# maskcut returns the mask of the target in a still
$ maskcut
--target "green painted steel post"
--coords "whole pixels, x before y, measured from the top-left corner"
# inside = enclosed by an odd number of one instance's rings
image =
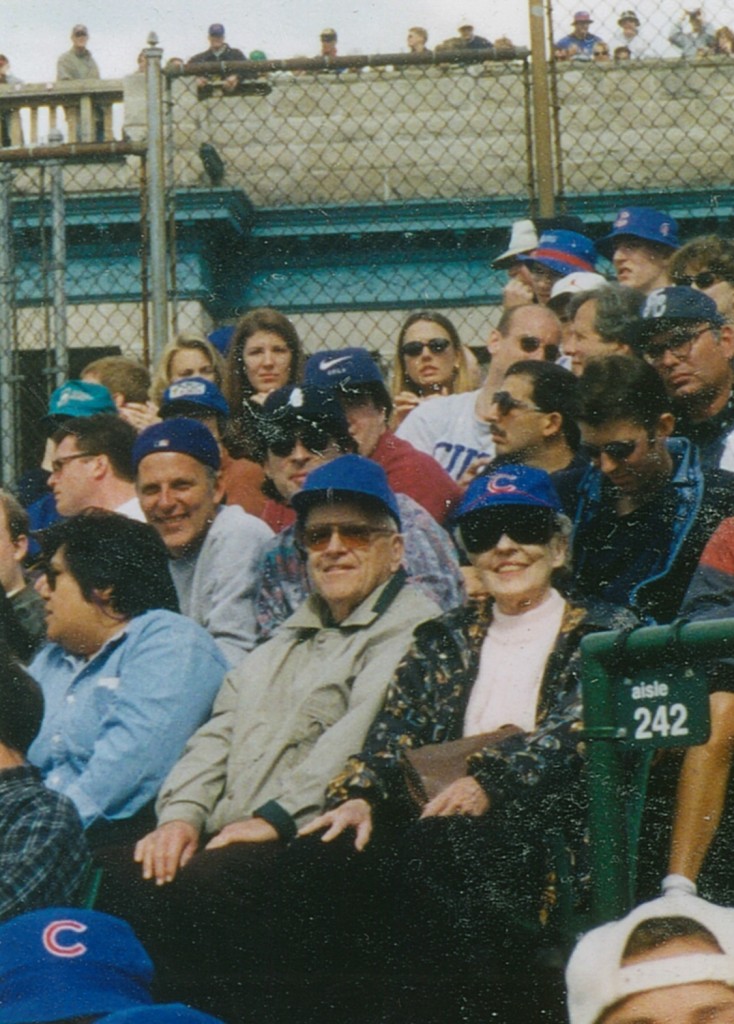
[[[148,38],[148,45],[144,52],[146,57],[147,121],[147,170],[150,259],[150,289],[152,304],[152,353],[154,365],[158,363],[168,339],[166,235],[164,136],[162,104],[162,79],[161,62],[163,51],[158,45],[158,37],[152,31]]]

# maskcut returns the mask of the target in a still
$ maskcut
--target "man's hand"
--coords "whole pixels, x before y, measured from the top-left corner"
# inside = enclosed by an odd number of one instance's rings
[[[465,776],[452,783],[436,796],[424,808],[420,818],[460,815],[478,817],[486,813],[490,807],[490,799],[477,781],[472,776]]]
[[[503,300],[502,305],[505,310],[522,305],[531,304],[536,301],[535,293],[530,272],[526,265],[522,265],[516,275],[511,278],[503,290]]]
[[[254,817],[242,821],[231,823],[226,826],[205,845],[207,850],[217,849],[235,843],[255,843],[273,841],[279,839],[279,834],[273,825],[261,818]]]
[[[118,408],[120,417],[128,422],[139,432],[151,425],[160,422],[160,418],[158,414],[157,408],[154,403],[149,401],[144,403],[126,403]]]
[[[195,827],[188,823],[180,820],[174,820],[161,826],[141,839],[135,847],[134,856],[135,861],[142,864],[143,879],[155,879],[157,886],[172,882],[179,868],[185,867],[198,848],[199,834]]]
[[[356,850],[360,852],[365,848],[371,838],[372,830],[372,815],[370,805],[364,799],[350,799],[336,808],[321,815],[302,828],[299,832],[299,836],[309,835],[324,828],[328,829],[321,838],[323,842],[330,842],[347,829],[352,828],[356,829],[355,844]]]

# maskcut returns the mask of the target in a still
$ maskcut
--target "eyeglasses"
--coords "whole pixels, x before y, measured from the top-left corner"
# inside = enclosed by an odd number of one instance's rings
[[[273,433],[267,440],[267,447],[270,452],[278,457],[286,457],[291,454],[299,441],[311,453],[318,454],[327,450],[333,442],[333,436],[318,427],[306,427],[296,432],[283,432]]]
[[[77,459],[88,459],[96,457],[96,453],[77,453],[74,454],[54,459],[51,463],[51,469],[54,474],[59,474],[67,463]]]
[[[403,344],[401,351],[403,355],[413,358],[422,355],[424,349],[428,348],[431,353],[438,354],[445,352],[451,343],[448,339],[440,338],[433,338],[423,342],[419,341],[413,341]]]
[[[338,535],[344,547],[350,550],[362,550],[367,549],[374,537],[391,535],[395,532],[385,527],[379,528],[364,524],[350,523],[341,524],[326,524],[314,527],[306,527],[301,534],[301,543],[306,550],[312,552],[322,552],[327,549],[334,534]]]
[[[605,56],[609,55],[609,49],[605,48],[593,49],[593,56]]]
[[[665,353],[669,351],[677,358],[685,358],[689,355],[693,345],[699,337],[711,329],[712,325],[708,324],[695,330],[680,329],[671,333],[667,339],[656,344],[650,344],[645,348],[644,355],[645,360],[652,364],[659,362],[664,358]]]
[[[502,390],[494,393],[492,397],[492,404],[496,405],[500,415],[504,416],[508,415],[511,411],[521,409],[526,411],[541,412],[545,411],[535,405],[516,399],[507,391]]]
[[[703,271],[693,275],[675,275],[674,281],[676,285],[689,287],[694,286],[699,289],[704,290],[725,279],[720,275],[712,271]]]
[[[582,443],[580,447],[580,452],[582,456],[593,462],[598,462],[603,454],[607,456],[612,460],[616,462],[624,461],[632,455],[641,442],[641,438],[636,440],[622,441],[616,441],[601,445],[595,445],[587,443]],[[648,442],[653,442],[655,438],[648,438]]]
[[[88,33],[86,32],[75,32],[74,35],[75,38],[86,38],[88,37]]]
[[[503,535],[507,535],[510,539],[519,544],[543,545],[548,543],[556,530],[557,522],[552,510],[544,508],[524,508],[520,506],[510,506],[500,510],[481,510],[462,519],[459,524],[462,543],[468,553],[472,554],[487,551],[495,547]]]
[[[524,353],[531,354],[537,351],[543,346],[543,357],[545,361],[549,361],[556,362],[560,353],[560,346],[552,344],[544,345],[543,340],[535,336],[524,335],[519,338],[519,345]]]

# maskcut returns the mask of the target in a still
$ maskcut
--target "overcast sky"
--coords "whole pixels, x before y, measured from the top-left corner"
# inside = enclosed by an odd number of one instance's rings
[[[272,58],[317,54],[319,30],[328,26],[338,30],[340,54],[405,51],[406,29],[415,23],[427,27],[432,44],[455,34],[458,23],[466,17],[474,23],[476,32],[492,39],[506,33],[518,44],[528,44],[526,0],[345,0],[268,0],[262,4],[237,0],[163,0],[159,3],[131,0],[0,0],[0,51],[9,56],[14,73],[29,83],[54,79],[56,57],[70,46],[69,35],[73,23],[86,23],[90,31],[90,45],[104,77],[120,77],[135,70],[136,55],[145,44],[149,30],[157,31],[166,56],[188,57],[207,47],[206,30],[211,20],[224,22],[229,43],[245,50],[262,49]],[[602,36],[612,29],[620,9],[634,7],[642,19],[653,18],[664,26],[683,6],[676,0],[595,0],[566,0],[557,3],[562,26],[574,9],[589,8],[596,20],[595,27]],[[728,24],[734,27],[734,0],[708,0],[707,8],[716,26]]]

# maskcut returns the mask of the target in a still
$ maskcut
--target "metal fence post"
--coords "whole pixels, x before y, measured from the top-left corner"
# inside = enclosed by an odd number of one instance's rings
[[[15,430],[16,426],[12,379],[13,359],[15,293],[13,267],[13,244],[11,199],[13,175],[9,164],[1,164],[0,169],[0,457],[2,480],[5,485],[13,479],[15,471]]]
[[[66,233],[64,179],[64,170],[61,161],[51,160],[48,165],[50,188],[52,235],[52,256],[50,269],[52,282],[52,305],[51,332],[53,341],[55,383],[58,387],[69,377],[69,367],[67,337],[66,267]],[[55,131],[49,134],[49,143],[61,143],[63,138],[60,132]]]
[[[166,219],[165,210],[166,200],[161,62],[163,50],[158,45],[158,36],[152,31],[148,38],[148,47],[145,51],[146,62],[147,112],[147,139],[148,153],[147,166],[148,214],[150,229],[150,271],[152,310],[152,351],[154,364],[160,358],[168,336],[166,231]]]
[[[529,0],[529,13],[532,66],[532,83],[533,115],[538,191],[539,214],[543,217],[553,216],[555,203],[552,141],[551,108],[549,86],[549,71],[546,52],[545,18],[542,0]]]

